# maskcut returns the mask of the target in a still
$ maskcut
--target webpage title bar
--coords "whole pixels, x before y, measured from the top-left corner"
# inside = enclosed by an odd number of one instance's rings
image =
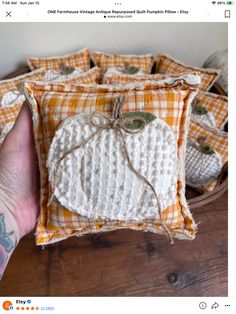
[[[119,0],[113,1],[104,0],[96,2],[90,0],[83,3],[73,0],[68,0],[63,3],[55,0],[48,1],[46,0],[39,0],[35,1],[0,1],[0,22],[82,22],[155,22],[159,21],[174,22],[225,22],[230,22],[235,20],[235,1],[212,1],[208,0],[188,1],[183,0],[177,2],[173,0],[157,1],[152,1],[148,0],[143,3],[139,3],[133,0]]]

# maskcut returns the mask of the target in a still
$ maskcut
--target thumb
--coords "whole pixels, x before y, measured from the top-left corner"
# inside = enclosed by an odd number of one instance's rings
[[[6,137],[4,142],[3,145],[2,149],[7,148],[17,150],[24,148],[29,145],[31,146],[34,141],[33,132],[32,114],[29,107],[26,102],[24,102],[16,120],[16,121],[12,129]]]

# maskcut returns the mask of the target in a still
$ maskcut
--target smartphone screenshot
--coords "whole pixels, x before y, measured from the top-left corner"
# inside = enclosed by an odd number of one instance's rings
[[[170,313],[236,313],[235,230],[235,138],[236,130],[234,100],[236,96],[234,71],[236,50],[235,39],[236,1],[180,0],[153,1],[113,0],[92,1],[56,0],[18,1],[0,1],[0,313],[110,313],[143,313],[164,311]]]

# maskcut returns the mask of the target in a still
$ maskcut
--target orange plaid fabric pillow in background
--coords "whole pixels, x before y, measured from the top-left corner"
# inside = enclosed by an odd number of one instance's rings
[[[227,163],[228,159],[228,135],[226,132],[212,129],[206,128],[193,121],[190,121],[188,136],[188,141],[186,157],[186,180],[187,184],[196,188],[201,192],[208,192],[214,190],[218,183],[218,177],[220,174],[223,166]],[[192,141],[194,141],[194,146],[199,143],[203,142],[203,151],[198,149],[190,149],[190,146],[192,146]],[[204,172],[209,175],[209,179],[205,180],[203,176]],[[194,182],[193,177],[196,176],[196,182]],[[202,184],[201,182],[201,178],[198,176],[202,176]]]
[[[113,109],[113,103],[119,93],[127,97],[122,112],[137,111],[146,111],[154,114],[168,125],[171,129],[177,144],[178,156],[180,163],[178,178],[176,200],[173,204],[162,211],[162,219],[170,231],[173,237],[184,239],[194,239],[196,228],[185,199],[185,186],[184,163],[185,146],[190,113],[190,105],[197,92],[199,77],[195,76],[195,85],[188,84],[188,76],[183,80],[169,79],[161,83],[135,84],[129,84],[120,86],[98,85],[87,85],[45,84],[34,82],[27,83],[25,87],[27,98],[34,115],[34,133],[39,160],[41,183],[41,210],[36,233],[36,241],[38,245],[52,243],[74,235],[79,236],[89,233],[103,232],[116,229],[127,228],[138,230],[149,231],[164,234],[161,223],[160,218],[137,221],[126,221],[103,219],[92,219],[70,211],[61,205],[54,196],[52,203],[48,204],[50,193],[47,163],[48,152],[56,131],[60,124],[66,119],[83,112],[89,113],[94,111],[103,112],[110,115]],[[193,83],[193,76],[191,82]]]
[[[196,114],[192,113],[192,120],[201,123],[201,119],[206,126],[211,127],[218,129],[222,129],[227,121],[228,117],[228,97],[212,93],[199,91],[197,95],[194,100],[193,106],[196,106],[195,109],[203,108],[207,113],[203,115],[200,111],[200,119],[196,119]],[[125,74],[118,70],[113,68],[108,69],[103,78],[103,84],[124,84],[136,82],[153,81],[159,81],[166,78],[168,74],[149,74],[139,75]],[[208,115],[210,117],[205,117]]]
[[[0,143],[2,143],[6,135],[10,130],[14,123],[23,103],[25,99],[23,92],[22,85],[25,81],[30,80],[44,80],[45,73],[44,69],[39,69],[27,74],[19,76],[13,79],[0,81],[0,139]],[[77,84],[98,84],[100,77],[100,68],[94,67],[88,71],[77,75],[71,78],[67,78],[60,83]],[[21,89],[19,92],[17,88]],[[2,108],[1,106],[2,102]]]
[[[24,82],[28,80],[42,80],[45,74],[45,70],[42,68],[16,77],[11,79],[8,79],[0,81],[0,107],[10,105],[16,101],[17,101],[18,96],[23,95],[23,92],[22,87]],[[16,94],[14,99],[13,94],[12,97],[7,97],[6,93],[10,93],[8,92],[12,92]]]
[[[200,124],[207,127],[212,128],[219,129],[223,129],[228,119],[228,97],[207,92],[203,92],[199,91],[198,95],[195,97],[193,105],[194,108],[191,119]],[[197,115],[193,112],[198,112],[200,109],[200,115]],[[203,108],[206,112],[202,112]]]
[[[83,69],[83,71],[88,71],[90,68],[90,51],[87,47],[77,52],[61,56],[52,57],[46,58],[34,58],[32,57],[27,60],[27,63],[31,70],[32,70],[43,67],[46,70],[59,70],[59,64],[62,63],[66,65],[66,66],[70,66],[77,67]]]
[[[125,65],[127,65],[135,67],[144,74],[150,74],[154,63],[154,58],[152,54],[140,55],[127,55],[115,54],[111,54],[100,52],[93,52],[92,55],[92,59],[95,65],[96,66],[100,67],[102,72],[101,74],[104,75],[106,71],[110,68],[117,68],[123,70],[125,70]]]
[[[194,72],[198,72],[201,76],[201,84],[199,88],[200,90],[204,91],[208,91],[218,79],[220,74],[220,71],[213,69],[207,69],[189,66],[184,64],[177,60],[165,54],[160,54],[157,56],[156,67],[156,73],[163,74],[175,75],[176,76],[182,74],[184,74]]]
[[[129,74],[122,73],[122,72],[114,68],[110,68],[112,69],[108,69],[103,78],[103,84],[116,84],[114,85],[120,84],[124,84],[136,82],[153,81],[157,81],[163,79],[167,77],[165,74],[141,74],[137,75]]]
[[[21,108],[22,104],[19,104],[17,105],[5,107],[0,107],[0,148],[5,137],[12,127],[16,119]]]
[[[11,79],[4,80],[0,81],[0,144],[2,143],[5,137],[10,130],[14,123],[22,105],[25,100],[24,92],[23,87],[24,82],[28,80],[34,80],[34,81],[43,79],[45,73],[45,69],[39,69],[28,73],[24,74]]]

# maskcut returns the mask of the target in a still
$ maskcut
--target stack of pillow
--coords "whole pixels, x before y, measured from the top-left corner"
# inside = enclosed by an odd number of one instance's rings
[[[223,130],[227,117],[227,97],[207,92],[219,77],[219,71],[212,69],[204,69],[187,66],[164,54],[158,55],[155,68],[153,55],[121,55],[92,52],[92,60],[95,66],[90,69],[90,51],[86,48],[76,53],[64,56],[40,59],[31,57],[28,62],[31,72],[9,80],[0,81],[0,144],[13,125],[23,103],[26,99],[34,115],[34,134],[40,167],[41,189],[40,207],[41,211],[37,227],[36,244],[49,244],[75,235],[80,236],[85,234],[127,228],[165,234],[170,238],[195,239],[196,227],[185,198],[185,183],[202,191],[210,191],[216,187],[222,167],[227,161],[227,134]],[[145,123],[140,129],[135,122]]]
[[[0,81],[0,146],[6,135],[10,130],[14,123],[21,107],[21,106],[25,100],[24,91],[24,83],[27,81],[42,81],[46,83],[55,82],[65,84],[95,84],[99,82],[101,70],[97,67],[90,69],[90,52],[88,48],[82,50],[72,54],[61,57],[55,57],[43,59],[33,58],[28,59],[27,62],[31,72],[11,79]]]
[[[207,69],[188,66],[165,54],[158,54],[156,62],[155,73],[145,72],[135,60],[127,58],[124,62],[133,66],[130,72],[125,70],[120,63],[114,68],[115,63],[110,61],[110,68],[108,65],[108,56],[104,57],[101,53],[94,53],[93,58],[95,65],[103,67],[107,70],[103,78],[103,83],[110,84],[124,84],[134,82],[153,81],[165,79],[169,76],[178,76],[182,74],[193,73],[198,73],[202,76],[198,94],[192,104],[192,110],[189,128],[186,155],[186,181],[188,185],[197,189],[201,192],[211,191],[217,186],[219,177],[223,167],[227,162],[228,156],[228,137],[226,132],[224,132],[224,127],[228,119],[228,97],[208,92],[219,77],[219,71],[214,69]],[[106,59],[106,63],[101,62]]]

